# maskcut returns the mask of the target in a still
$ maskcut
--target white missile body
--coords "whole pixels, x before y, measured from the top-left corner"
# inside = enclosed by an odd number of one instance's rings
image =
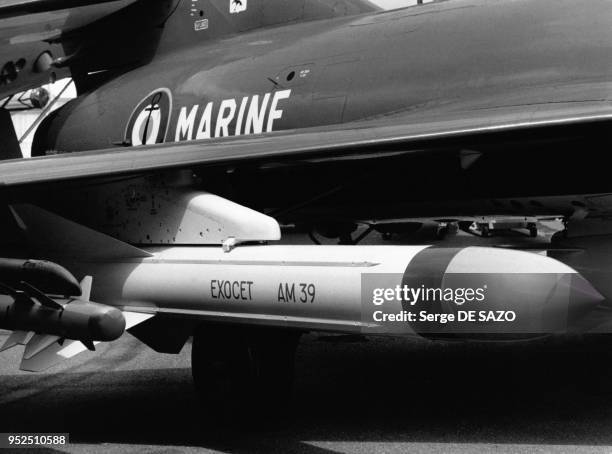
[[[153,257],[130,263],[101,265],[108,271],[97,270],[99,288],[105,293],[98,295],[106,301],[124,304],[143,303],[176,312],[201,316],[217,320],[273,323],[283,325],[317,329],[358,330],[361,323],[361,275],[367,273],[397,274],[400,279],[390,283],[399,283],[410,260],[427,246],[400,247],[376,246],[242,246],[226,253],[217,247],[170,248],[154,253]],[[293,287],[295,292],[284,291]]]
[[[123,260],[119,262],[87,263],[88,271],[96,276],[96,301],[141,310],[146,306],[153,312],[188,316],[210,321],[273,325],[312,330],[347,332],[432,335],[452,332],[469,333],[542,333],[565,331],[579,317],[599,303],[603,297],[571,268],[553,259],[526,252],[489,248],[471,247],[456,249],[440,249],[423,246],[283,246],[241,245],[227,254],[218,247],[174,247],[149,251],[150,257]],[[493,322],[450,325],[416,320],[399,323],[377,322],[373,312],[381,310],[389,313],[416,312],[456,314],[464,310],[517,312],[520,320],[513,324],[501,325]],[[485,286],[486,299],[462,304],[436,298],[411,304],[406,298],[392,299],[380,305],[372,303],[375,289],[419,288],[425,289],[477,289]]]

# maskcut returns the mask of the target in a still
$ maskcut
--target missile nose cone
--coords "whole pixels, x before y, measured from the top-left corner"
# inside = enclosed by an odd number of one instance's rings
[[[514,250],[476,247],[469,247],[459,250],[442,251],[433,249],[424,251],[420,264],[420,273],[410,272],[405,277],[403,283],[415,287],[451,289],[451,298],[425,302],[415,305],[415,309],[445,314],[454,314],[459,320],[461,315],[473,311],[473,318],[466,318],[466,322],[443,326],[421,323],[413,324],[417,332],[427,333],[481,334],[507,336],[516,335],[558,333],[569,331],[605,298],[583,277],[570,267],[552,258],[534,253]],[[434,264],[438,271],[431,268],[425,274],[423,263]],[[480,296],[477,298],[466,298],[467,293]]]
[[[581,318],[605,300],[605,297],[596,290],[589,281],[579,274],[566,275],[564,280],[569,288],[568,319],[568,325]]]
[[[468,248],[462,253],[458,254],[447,271],[462,269],[471,261],[474,270],[492,281],[496,295],[489,292],[491,298],[489,302],[494,310],[513,310],[522,317],[522,321],[509,328],[513,330],[538,333],[564,332],[570,330],[572,326],[605,299],[583,276],[570,267],[555,259],[543,255],[514,250],[475,248]],[[480,264],[476,269],[474,263]]]
[[[468,247],[461,250],[452,258],[446,271],[448,273],[484,273],[507,274],[563,274],[567,273],[576,274],[575,270],[559,261],[539,254],[517,250],[485,247]]]
[[[538,254],[523,251],[474,247],[468,248],[456,255],[447,268],[446,273],[463,273],[494,274],[507,275],[509,284],[516,286],[516,291],[539,292],[550,292],[547,299],[550,304],[561,304],[568,308],[568,315],[580,316],[597,305],[605,299],[593,286],[590,282],[571,267],[553,258]]]
[[[105,307],[90,318],[89,323],[90,332],[93,340],[106,341],[111,341],[120,337],[125,330],[126,322],[123,314],[119,309],[112,307]]]

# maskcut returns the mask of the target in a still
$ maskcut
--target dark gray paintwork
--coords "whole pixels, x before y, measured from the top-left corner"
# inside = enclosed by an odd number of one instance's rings
[[[337,3],[354,7],[335,10],[327,0],[303,0],[303,9],[273,9],[281,0],[271,0],[237,15],[228,13],[226,2],[199,0],[204,16],[192,16],[182,3],[166,22],[151,63],[110,79],[49,117],[37,132],[34,151],[40,154],[48,150],[92,152],[33,160],[0,163],[0,179],[4,186],[190,167],[230,165],[257,169],[228,174],[220,186],[218,177],[206,175],[205,190],[221,191],[231,184],[231,199],[258,209],[292,207],[342,187],[342,193],[302,212],[296,219],[330,218],[365,219],[426,215],[504,213],[559,213],[538,199],[528,203],[497,203],[493,198],[568,196],[609,192],[606,167],[598,161],[610,140],[605,128],[612,112],[612,32],[609,27],[612,2],[604,0],[581,3],[568,0],[508,1],[456,0],[378,13],[366,2],[347,0]],[[133,111],[151,92],[163,87],[171,93],[173,107],[167,139],[172,142],[180,109],[199,105],[193,129],[197,128],[204,106],[212,101],[215,115],[222,100],[258,96],[291,90],[291,96],[279,102],[283,117],[273,122],[275,133],[148,147],[116,147],[127,142],[126,127]],[[459,168],[456,156],[462,149],[475,150],[484,156],[467,170]],[[284,166],[309,166],[288,173],[267,171],[281,160]],[[194,31],[194,22],[209,17],[209,29]],[[554,184],[540,182],[554,165]],[[289,73],[309,70],[306,77],[287,80]],[[563,213],[571,213],[575,200],[568,197]],[[332,169],[314,165],[329,162],[337,162]],[[236,121],[227,127],[230,134],[236,133]],[[63,204],[70,204],[71,195],[62,194]],[[359,166],[350,160],[368,158]],[[468,204],[448,204],[451,198]],[[578,150],[583,159],[572,159]],[[547,129],[546,137],[535,136]]]
[[[5,187],[127,174],[142,173],[177,168],[203,165],[207,166],[243,163],[248,161],[275,160],[286,158],[302,159],[311,157],[326,161],[344,156],[367,155],[422,154],[427,152],[419,147],[410,151],[411,144],[426,141],[436,142],[446,139],[459,139],[477,134],[525,131],[545,126],[556,125],[560,127],[577,125],[581,123],[603,123],[612,120],[612,109],[605,103],[589,105],[588,113],[570,103],[563,110],[553,109],[509,109],[503,116],[489,117],[486,112],[481,116],[467,117],[461,113],[439,116],[437,121],[416,123],[417,116],[402,116],[382,122],[375,120],[361,123],[284,131],[258,136],[246,136],[178,143],[170,145],[153,145],[63,154],[27,159],[0,161],[0,187]],[[380,147],[392,147],[398,145],[405,147],[406,151],[380,151]]]
[[[478,115],[489,118],[506,115],[508,110],[547,111],[575,106],[590,116],[589,110],[609,109],[612,97],[612,1],[594,0],[587,3],[568,0],[490,2],[482,0],[454,0],[424,6],[262,29],[217,39],[206,39],[181,51],[162,53],[149,64],[121,76],[66,106],[42,127],[35,144],[37,154],[45,150],[76,151],[107,148],[125,141],[125,130],[132,111],[147,94],[161,87],[168,88],[172,94],[173,109],[166,142],[173,141],[180,109],[200,105],[194,124],[196,129],[205,105],[213,101],[212,116],[214,122],[222,100],[249,97],[291,89],[291,97],[281,102],[282,118],[274,122],[274,129],[295,129],[348,122],[378,117],[405,115],[414,123],[423,115],[436,120],[456,111],[471,117]],[[308,70],[307,77],[288,80],[289,73]],[[183,11],[176,11],[171,20],[184,22]],[[227,130],[231,136],[236,130],[235,117]]]

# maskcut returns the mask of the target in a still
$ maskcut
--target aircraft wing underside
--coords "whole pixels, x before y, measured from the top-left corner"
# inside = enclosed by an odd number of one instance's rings
[[[126,148],[127,147],[61,154],[29,159],[8,160],[0,162],[0,187],[4,188],[80,179],[96,179],[120,175],[150,173],[171,169],[242,164],[252,162],[274,162],[290,159],[317,162],[401,154],[421,155],[430,152],[457,151],[483,141],[516,140],[545,131],[556,137],[565,134],[572,134],[572,128],[586,127],[603,128],[612,120],[612,102],[607,100],[568,103],[523,105],[491,109],[457,110],[450,112],[434,112],[427,114],[400,113],[385,117],[333,126],[292,130],[259,135]]]

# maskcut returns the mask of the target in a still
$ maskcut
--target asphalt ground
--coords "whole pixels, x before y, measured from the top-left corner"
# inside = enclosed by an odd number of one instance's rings
[[[160,355],[130,336],[81,355],[47,373],[33,374],[18,371],[19,349],[3,353],[0,365],[0,432],[69,432],[71,445],[46,452],[141,452],[145,453],[168,452],[278,453],[403,452],[612,452],[612,355],[581,348],[585,341],[567,343],[560,340],[507,345],[443,343],[406,339],[308,335],[301,343],[297,354],[295,387],[289,409],[269,421],[256,418],[240,425],[218,421],[198,400],[192,386],[189,364],[190,344],[178,355]]]
[[[612,452],[612,342],[606,339],[551,339],[522,343],[440,343],[420,339],[370,338],[310,334],[304,337],[297,351],[294,392],[289,407],[271,419],[258,418],[257,411],[241,424],[223,421],[198,401],[191,382],[190,359],[191,344],[187,344],[180,355],[157,354],[128,334],[116,342],[98,345],[96,352],[86,352],[45,373],[35,374],[18,371],[21,351],[18,347],[0,354],[0,432],[70,432],[70,445],[31,452],[117,453],[136,452],[308,453],[493,452]],[[0,343],[9,334],[0,331]]]

